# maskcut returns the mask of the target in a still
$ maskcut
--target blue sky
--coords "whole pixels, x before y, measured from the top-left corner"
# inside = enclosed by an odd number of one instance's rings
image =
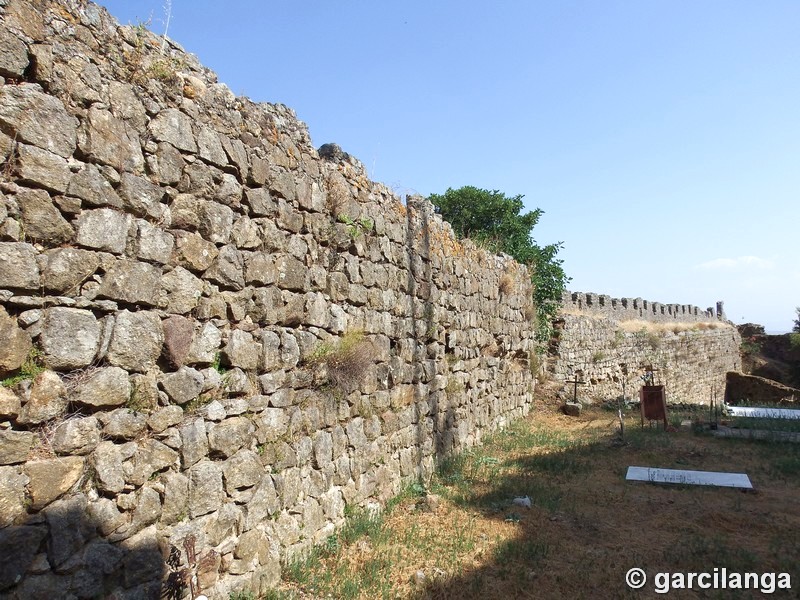
[[[172,0],[168,35],[194,54],[237,94],[290,106],[309,127],[315,146],[334,141],[363,161],[372,177],[402,193],[438,193],[467,184],[524,196],[528,208],[545,211],[533,235],[539,243],[565,242],[561,253],[572,289],[708,307],[722,299],[733,322],[757,322],[776,332],[789,331],[800,299],[800,35],[800,2],[773,0],[739,2],[734,0],[670,1],[664,0],[515,2],[343,0],[339,2],[291,0]],[[155,33],[165,32],[165,0],[111,1],[101,3],[122,23],[148,22]]]

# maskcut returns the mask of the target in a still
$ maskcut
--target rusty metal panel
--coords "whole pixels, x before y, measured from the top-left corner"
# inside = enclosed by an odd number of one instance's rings
[[[651,421],[663,421],[665,428],[667,425],[667,415],[665,385],[646,385],[641,387],[640,392],[640,403],[642,422],[646,420]]]

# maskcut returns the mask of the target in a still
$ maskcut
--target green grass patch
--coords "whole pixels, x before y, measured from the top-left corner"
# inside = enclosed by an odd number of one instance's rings
[[[23,364],[20,368],[18,373],[0,381],[0,385],[4,387],[13,387],[22,381],[35,379],[39,374],[45,370],[44,360],[44,353],[38,348],[34,346],[31,349]]]

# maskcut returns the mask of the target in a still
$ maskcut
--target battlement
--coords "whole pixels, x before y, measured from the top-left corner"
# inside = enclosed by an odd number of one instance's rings
[[[607,316],[619,321],[638,319],[654,322],[702,322],[715,320],[726,321],[723,301],[716,302],[716,306],[703,309],[693,305],[685,304],[668,304],[650,301],[639,298],[613,298],[607,295],[588,292],[575,292],[565,291],[562,298],[562,312],[578,311],[591,314]]]

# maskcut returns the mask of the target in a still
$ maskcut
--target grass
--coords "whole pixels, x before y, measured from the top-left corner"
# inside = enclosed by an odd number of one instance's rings
[[[589,407],[579,418],[563,416],[552,406],[538,406],[529,417],[484,438],[483,445],[441,460],[431,481],[413,483],[379,514],[351,508],[339,533],[285,567],[280,587],[265,598],[544,598],[637,598],[623,583],[626,571],[636,565],[649,572],[701,571],[721,567],[740,570],[795,572],[800,561],[800,545],[794,533],[800,528],[800,445],[738,439],[722,439],[699,433],[701,427],[666,431],[661,427],[641,428],[637,411],[627,414],[625,443],[618,443],[616,414]],[[686,485],[662,486],[623,480],[629,465],[748,473],[759,493]],[[670,411],[677,419],[708,420],[707,409]],[[425,511],[422,497],[433,492],[442,498],[435,513]],[[693,598],[719,597],[686,589],[680,597]],[[528,496],[532,508],[515,505],[513,499]]]
[[[29,353],[20,369],[18,373],[2,380],[0,383],[3,387],[13,387],[22,381],[36,379],[34,378],[46,369],[43,362],[44,354],[40,349],[34,346],[30,349]]]
[[[362,233],[369,233],[373,231],[374,227],[374,222],[368,218],[354,219],[344,214],[339,214],[337,217],[337,221],[346,225],[349,236],[353,239],[356,239],[362,235]]]
[[[745,429],[775,431],[800,432],[800,419],[761,418],[753,417],[735,417],[730,420],[730,427]]]
[[[513,291],[514,287],[514,282],[512,277],[509,274],[505,273],[500,277],[498,288],[499,292],[503,295],[508,295]]]
[[[384,556],[373,556],[357,563],[341,559],[343,548],[362,542],[362,546],[381,545],[388,543],[390,531],[385,525],[384,519],[390,510],[384,513],[379,513],[360,508],[346,510],[346,523],[337,534],[329,537],[324,544],[314,547],[306,554],[288,561],[284,566],[283,575],[284,579],[302,590],[322,597],[347,598],[359,598],[363,590],[370,590],[372,598],[386,597],[391,587],[386,577],[389,564]]]
[[[363,377],[366,370],[373,361],[373,348],[370,342],[364,339],[364,333],[360,330],[348,330],[336,342],[326,342],[319,345],[309,356],[305,361],[310,365],[325,365],[327,372],[327,384],[345,393],[349,393],[352,389]]]

